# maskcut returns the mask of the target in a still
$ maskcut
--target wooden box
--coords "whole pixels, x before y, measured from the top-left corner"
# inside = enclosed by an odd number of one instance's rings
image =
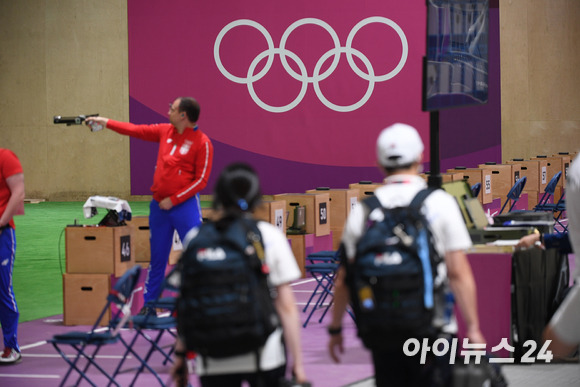
[[[557,186],[565,188],[566,184],[566,177],[571,160],[569,155],[563,155],[551,156],[539,155],[531,160],[543,160],[547,161],[548,174],[547,178],[548,182],[553,178],[556,173],[561,171],[562,173],[560,180],[558,182]]]
[[[478,196],[479,201],[483,204],[491,203],[493,201],[492,188],[493,187],[492,180],[492,172],[490,168],[475,168],[456,167],[456,168],[447,170],[447,173],[455,174],[458,173],[463,175],[463,179],[467,181],[470,187],[477,183],[481,183],[481,188],[480,192]]]
[[[464,179],[464,178],[463,174],[455,172],[454,173],[448,172],[446,173],[441,173],[441,182],[443,183],[447,183],[455,181],[460,181]],[[426,173],[421,173],[420,175],[426,183],[429,183],[429,179],[430,173],[428,172]]]
[[[493,197],[499,197],[501,200],[502,207],[507,199],[507,195],[515,183],[515,181],[521,177],[521,164],[504,164],[487,163],[478,165],[479,168],[485,168],[487,167],[491,169],[492,181],[492,193]]]
[[[265,221],[270,223],[276,226],[281,232],[286,233],[286,218],[287,220],[286,211],[286,200],[263,200],[255,209],[253,214],[256,219]]]
[[[457,173],[443,173],[441,174],[443,183],[448,182],[459,181],[463,180],[463,174],[459,173],[455,172]]]
[[[357,189],[359,192],[358,197],[359,201],[361,201],[366,197],[371,196],[373,195],[375,190],[383,185],[383,183],[376,183],[368,181],[362,181],[358,183],[353,183],[349,184],[349,188],[352,189]]]
[[[340,189],[318,188],[317,189],[305,191],[308,193],[312,193],[325,192],[329,194],[330,206],[329,212],[330,214],[330,229],[332,233],[333,241],[333,249],[337,249],[340,243],[343,228],[347,218],[351,210],[356,204],[358,201],[359,190],[355,189]]]
[[[521,167],[521,177],[525,176],[527,179],[524,191],[532,191],[543,192],[547,184],[548,180],[547,176],[548,172],[547,166],[548,162],[545,160],[531,160],[515,159],[506,163],[508,164],[519,164]]]
[[[306,233],[318,236],[326,235],[330,234],[330,226],[331,216],[328,211],[330,207],[330,197],[328,193],[319,193],[315,194],[305,193],[286,193],[273,196],[274,200],[282,200],[286,202],[286,210],[288,213],[288,224],[293,224],[293,209],[296,204],[305,207],[306,217],[305,215]]]
[[[313,234],[305,234],[301,235],[287,235],[294,256],[304,278],[306,275],[305,269],[306,257],[312,253],[322,251],[331,250],[333,242],[332,239],[332,235],[316,236]]]
[[[128,226],[111,227],[101,226],[87,226],[85,227],[69,227],[65,228],[66,260],[66,272],[72,274],[112,274],[118,277],[135,264],[135,246],[133,242],[133,228]]]
[[[332,227],[331,226],[330,231],[332,235],[332,250],[337,250],[340,246],[340,242],[342,239],[342,233],[344,230],[344,226],[342,227]]]
[[[329,193],[330,209],[329,208],[330,218],[330,224],[331,228],[336,227],[342,228],[351,210],[355,206],[358,201],[358,197],[359,191],[355,189],[334,189],[316,188],[318,189],[305,191],[308,193]]]
[[[562,152],[556,155],[553,155],[553,157],[558,157],[561,159],[562,167],[562,179],[561,177],[562,184],[561,186],[564,190],[566,187],[568,172],[569,168],[574,158],[574,156],[566,152]]]
[[[296,261],[302,274],[302,278],[306,277],[305,276],[305,258],[306,254],[307,246],[312,244],[312,234],[306,234],[302,235],[289,235],[287,236],[289,240],[292,251]]]
[[[132,228],[133,232],[133,239],[132,243],[135,247],[135,262],[141,263],[146,262],[150,262],[150,258],[151,254],[150,249],[150,234],[149,221],[148,216],[133,216],[131,220],[126,222],[128,226]]]
[[[110,291],[120,279],[112,275],[104,274],[71,274],[65,273],[63,276],[63,325],[93,325],[102,309],[107,301],[106,298]],[[142,269],[135,288],[131,305],[131,315],[138,314],[143,305],[143,301],[144,285],[147,273],[147,269]],[[100,325],[105,326],[109,321],[119,310],[115,304],[111,304],[110,308],[106,312]]]
[[[107,302],[106,298],[110,290],[111,282],[111,276],[108,274],[73,274],[65,273],[63,276],[63,325],[93,325]],[[99,325],[107,325],[111,317],[111,313],[109,309]]]

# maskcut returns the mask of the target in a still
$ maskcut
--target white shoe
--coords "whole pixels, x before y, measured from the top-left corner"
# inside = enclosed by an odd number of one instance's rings
[[[22,359],[21,354],[14,349],[6,347],[0,357],[0,365],[9,365],[19,363]]]

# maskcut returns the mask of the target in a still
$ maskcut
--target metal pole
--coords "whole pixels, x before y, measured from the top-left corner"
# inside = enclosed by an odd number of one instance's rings
[[[440,172],[440,161],[439,138],[439,111],[435,110],[430,112],[430,173],[428,177],[428,183],[429,187],[440,188],[442,183],[442,178]]]

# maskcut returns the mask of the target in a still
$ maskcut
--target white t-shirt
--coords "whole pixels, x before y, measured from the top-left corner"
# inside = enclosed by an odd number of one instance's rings
[[[265,261],[269,268],[269,282],[274,287],[291,282],[301,277],[301,273],[286,236],[277,228],[271,224],[263,221],[258,221],[258,228],[261,233],[265,251]],[[204,359],[199,355],[196,361],[196,374],[201,375],[210,375],[236,373],[256,372],[256,355],[252,353],[226,358],[208,358]],[[284,349],[282,343],[283,329],[279,328],[269,336],[260,356],[260,367],[262,371],[272,370],[283,365],[286,361]],[[186,243],[197,234],[197,229],[192,229],[185,239]]]

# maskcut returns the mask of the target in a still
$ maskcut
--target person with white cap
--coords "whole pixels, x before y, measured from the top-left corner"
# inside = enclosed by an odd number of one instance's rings
[[[453,197],[442,190],[435,190],[425,200],[422,208],[435,240],[435,247],[440,256],[444,258],[445,265],[439,265],[439,280],[446,281],[454,295],[466,325],[466,337],[470,343],[486,343],[480,330],[477,307],[475,282],[465,251],[472,243],[458,206]],[[419,175],[421,169],[424,145],[416,129],[406,124],[396,123],[383,130],[377,140],[377,159],[379,166],[386,175],[383,186],[375,190],[375,196],[384,208],[408,206],[415,195],[426,187],[426,183]],[[375,372],[376,386],[421,386],[448,385],[451,377],[450,366],[444,367],[443,371],[430,351],[424,364],[420,363],[418,357],[408,357],[401,348],[393,351],[371,349]],[[342,322],[349,300],[349,293],[345,265],[340,265],[335,282],[335,294],[332,320],[328,327],[330,337],[328,347],[331,358],[336,362],[340,362],[339,353],[343,353]],[[345,254],[344,260],[352,262],[356,254],[356,245],[365,232],[369,209],[363,203],[358,203],[350,213],[346,221],[341,241]],[[452,335],[456,333],[455,319],[451,318],[448,326],[442,327],[443,331]],[[440,383],[433,383],[437,373]],[[436,309],[445,307],[435,304]]]

